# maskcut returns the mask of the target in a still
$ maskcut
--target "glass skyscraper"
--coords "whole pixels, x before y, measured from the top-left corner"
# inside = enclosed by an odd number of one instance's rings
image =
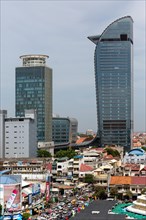
[[[125,151],[129,150],[131,146],[131,136],[133,124],[133,21],[130,16],[126,16],[119,19],[110,24],[103,32],[101,35],[87,37],[96,45],[94,57],[95,71],[96,99],[97,107],[97,115],[98,133],[100,140],[100,146],[111,145],[115,145],[124,146]]]
[[[46,66],[46,58],[48,58],[48,56],[44,55],[26,55],[19,57],[22,59],[23,63],[22,67],[17,67],[16,70],[16,81],[15,79],[16,86],[15,84],[16,92],[16,116],[22,116],[23,118],[25,110],[32,109],[36,110],[37,114],[37,140],[40,141],[45,141],[47,142],[52,141],[52,69]]]
[[[53,117],[52,122],[52,140],[53,140],[55,144],[66,143],[75,143],[77,139],[78,122],[75,118]]]

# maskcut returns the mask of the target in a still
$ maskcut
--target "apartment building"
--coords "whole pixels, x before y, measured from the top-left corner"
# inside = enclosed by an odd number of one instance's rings
[[[25,158],[32,157],[36,157],[37,153],[37,131],[36,120],[35,111],[33,110],[26,110],[25,113],[25,117],[13,118],[6,118],[5,121],[5,153],[4,157],[7,158],[22,158],[27,157]]]

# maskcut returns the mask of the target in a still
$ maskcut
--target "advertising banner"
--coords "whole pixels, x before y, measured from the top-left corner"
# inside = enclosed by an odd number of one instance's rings
[[[13,184],[9,185],[5,185],[3,186],[4,194],[4,207],[6,211],[17,211],[21,209],[21,185],[19,184]]]
[[[46,201],[49,201],[50,197],[50,183],[48,182],[46,182]]]
[[[40,183],[36,183],[32,185],[32,196],[39,194],[41,191]]]
[[[28,204],[31,205],[32,203],[32,194],[29,194],[28,197]]]

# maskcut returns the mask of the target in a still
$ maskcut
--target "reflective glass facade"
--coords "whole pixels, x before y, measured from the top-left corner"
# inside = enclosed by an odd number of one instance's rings
[[[131,144],[131,136],[133,120],[133,63],[133,55],[132,51],[133,45],[133,22],[131,17],[127,16],[119,19],[112,23],[105,29],[101,35],[87,37],[96,44],[94,59],[95,63],[95,73],[96,95],[97,110],[98,130],[98,134],[100,138],[100,142],[101,146],[110,145],[115,145],[124,146],[126,151],[130,150]]]
[[[58,144],[61,143],[68,143],[69,141],[70,126],[70,122],[69,119],[65,118],[53,118],[52,123],[52,139],[56,145],[57,142]]]
[[[51,141],[52,139],[52,70],[49,68],[45,66],[35,66],[33,67],[20,67],[16,68],[16,87],[15,85],[16,91],[16,116],[24,116],[24,111],[27,109],[36,109],[37,111],[37,137],[38,141]]]
[[[77,135],[78,123],[76,119],[72,118],[66,118],[54,117],[52,121],[52,140],[53,140],[55,144],[64,143],[75,143],[77,139]]]

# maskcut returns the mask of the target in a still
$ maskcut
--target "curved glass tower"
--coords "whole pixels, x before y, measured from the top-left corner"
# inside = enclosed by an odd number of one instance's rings
[[[131,148],[131,135],[133,124],[133,112],[132,114],[133,106],[133,21],[130,16],[126,16],[119,19],[110,24],[103,32],[101,35],[87,37],[96,45],[94,58],[95,68],[95,76],[96,94],[97,112],[98,130],[98,134],[100,138],[100,146],[113,145],[124,146],[126,152]]]

